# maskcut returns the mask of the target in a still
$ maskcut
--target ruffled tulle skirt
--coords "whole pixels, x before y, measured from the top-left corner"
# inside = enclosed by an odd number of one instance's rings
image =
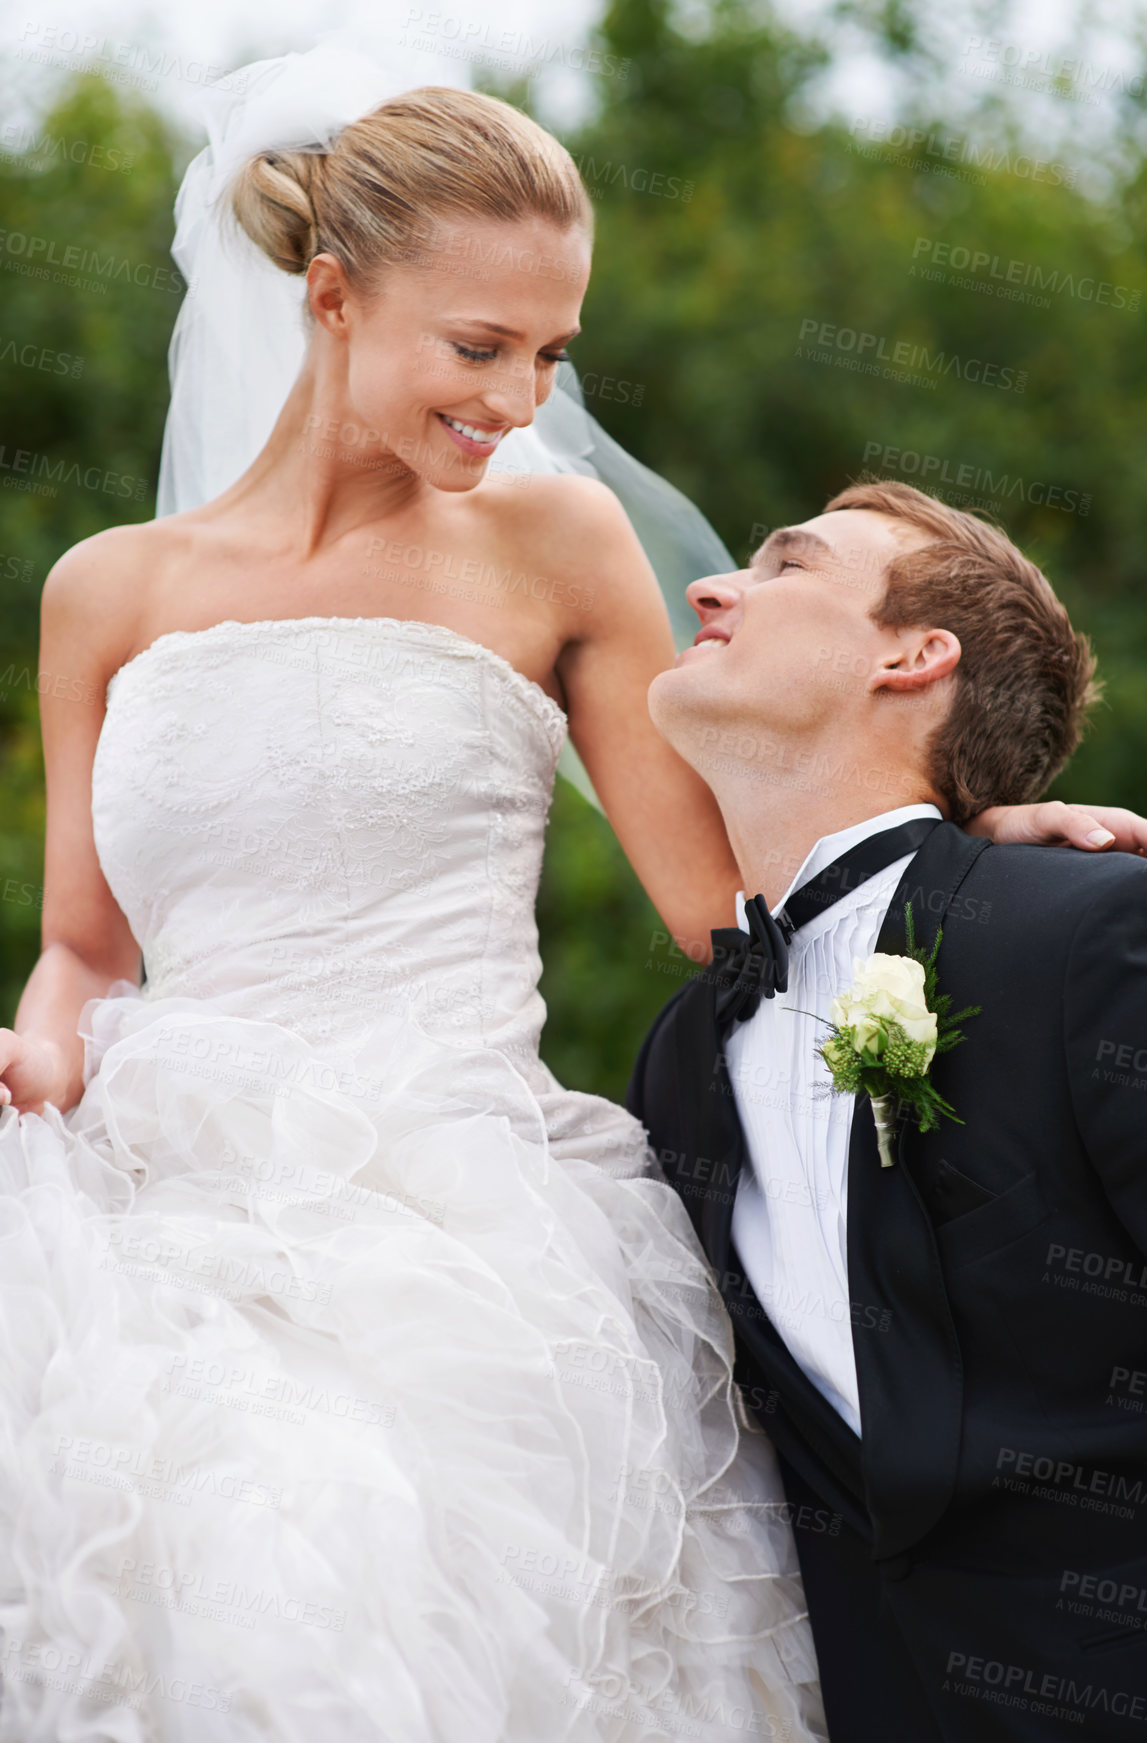
[[[123,994],[89,1005],[89,1086],[72,1114],[0,1118],[0,1737],[7,1743],[332,1743],[533,1743],[822,1736],[810,1634],[775,1461],[766,1439],[737,1421],[728,1326],[679,1202],[649,1171],[627,1115],[594,1098],[540,1091],[505,1057],[381,1023],[351,1050],[313,1045],[279,1025],[234,1017],[208,1001]]]

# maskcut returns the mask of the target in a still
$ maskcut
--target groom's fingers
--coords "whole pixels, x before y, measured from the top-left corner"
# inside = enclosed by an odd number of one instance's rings
[[[1068,845],[1090,852],[1111,850],[1133,852],[1147,856],[1147,820],[1126,808],[1070,804],[1060,801],[1045,801],[1029,805],[987,808],[968,824],[969,832],[988,837],[998,843]]]

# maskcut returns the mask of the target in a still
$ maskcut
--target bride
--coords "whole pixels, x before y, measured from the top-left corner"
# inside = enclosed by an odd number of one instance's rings
[[[655,1175],[642,1130],[618,1107],[559,1087],[537,1056],[543,1018],[533,908],[555,765],[568,729],[631,861],[674,934],[692,941],[729,916],[738,874],[709,793],[652,731],[643,695],[675,650],[651,565],[617,499],[595,478],[489,468],[547,398],[577,322],[590,264],[590,208],[570,157],[507,104],[455,89],[425,87],[372,107],[314,147],[304,128],[247,153],[206,223],[228,210],[278,270],[306,283],[306,359],[252,464],[201,505],[87,540],[61,559],[44,590],[42,668],[70,682],[43,687],[48,813],[44,946],[11,1031],[0,1031],[3,1357],[0,1367],[2,1739],[194,1743],[519,1743],[727,1736],[822,1737],[813,1656],[782,1492],[767,1441],[739,1423],[728,1326],[680,1204]],[[245,391],[236,378],[174,383],[198,430],[203,477],[235,436],[212,392]],[[271,292],[230,312],[237,329],[271,319]],[[179,502],[182,450],[172,424],[167,485]]]

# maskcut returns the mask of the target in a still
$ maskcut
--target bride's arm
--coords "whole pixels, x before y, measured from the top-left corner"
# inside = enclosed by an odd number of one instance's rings
[[[715,798],[704,781],[658,734],[648,714],[647,693],[652,680],[675,661],[676,653],[666,608],[655,576],[625,514],[605,487],[590,480],[565,478],[551,482],[564,487],[562,509],[573,496],[575,520],[562,531],[552,519],[551,547],[581,606],[569,614],[569,637],[556,668],[566,699],[571,736],[605,812],[637,876],[679,946],[697,962],[708,959],[711,927],[735,924],[735,894],[742,882]]]
[[[106,884],[96,856],[91,818],[91,769],[104,711],[104,690],[108,674],[118,662],[115,652],[123,562],[123,541],[107,533],[68,552],[49,576],[43,596],[39,687],[47,796],[42,952],[22,995],[12,1029],[0,1029],[0,1103],[13,1102],[21,1112],[40,1110],[46,1101],[66,1112],[82,1094],[83,1043],[76,1030],[86,1000],[105,995],[115,979],[139,980],[140,954],[124,916]]]
[[[1092,851],[1112,850],[1133,852],[1147,858],[1147,819],[1123,807],[1091,806],[1077,802],[1044,801],[1025,805],[989,807],[971,819],[965,827],[970,834],[986,837],[998,843],[1065,845]]]

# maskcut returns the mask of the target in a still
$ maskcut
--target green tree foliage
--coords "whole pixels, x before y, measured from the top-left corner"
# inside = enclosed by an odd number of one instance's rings
[[[593,120],[568,138],[596,202],[596,265],[576,354],[591,408],[613,434],[702,505],[740,562],[768,528],[816,513],[830,494],[866,469],[937,486],[953,501],[985,504],[1044,566],[1097,646],[1108,685],[1106,705],[1059,791],[1147,809],[1147,616],[1139,582],[1147,493],[1142,489],[1147,182],[1134,116],[1111,107],[1112,172],[1097,195],[1082,159],[1021,137],[1014,94],[998,83],[948,80],[924,63],[939,0],[851,0],[838,11],[902,70],[907,140],[872,139],[867,111],[814,123],[807,92],[826,64],[826,48],[783,27],[759,1],[717,0],[684,14],[662,0],[613,0],[601,28],[606,67],[629,61],[629,77],[601,76]],[[150,515],[166,397],[165,350],[178,301],[169,262],[175,147],[160,119],[95,82],[84,82],[43,123],[38,149],[0,158],[0,380],[5,388],[0,461],[0,584],[7,670],[0,672],[0,976],[7,1016],[36,951],[42,810],[34,686],[37,593],[49,566],[74,541],[103,526]],[[671,948],[602,818],[564,788],[554,805],[539,914],[549,1009],[545,1054],[564,1081],[619,1096],[646,1023],[690,968]],[[17,451],[79,468],[46,496],[21,487]],[[56,280],[27,272],[45,258],[17,236],[79,250],[83,262]],[[18,361],[27,344],[83,361],[78,376]],[[91,482],[93,470],[146,483],[142,499]],[[130,170],[105,168],[111,148],[134,158]],[[882,373],[896,353],[916,383]]]
[[[0,671],[0,988],[7,1022],[39,946],[43,812],[36,683],[39,595],[46,573],[65,549],[98,530],[152,516],[166,396],[166,350],[182,287],[169,255],[175,180],[172,138],[156,114],[92,78],[76,85],[38,127],[5,135],[14,148],[0,156],[0,380],[4,408],[0,437],[0,608],[3,612],[3,655]]]
[[[673,945],[663,924],[632,872],[608,824],[571,785],[559,781],[551,813],[538,917],[544,971],[540,987],[549,1011],[542,1052],[561,1082],[622,1100],[640,1040],[667,998],[695,971],[695,965]]]

